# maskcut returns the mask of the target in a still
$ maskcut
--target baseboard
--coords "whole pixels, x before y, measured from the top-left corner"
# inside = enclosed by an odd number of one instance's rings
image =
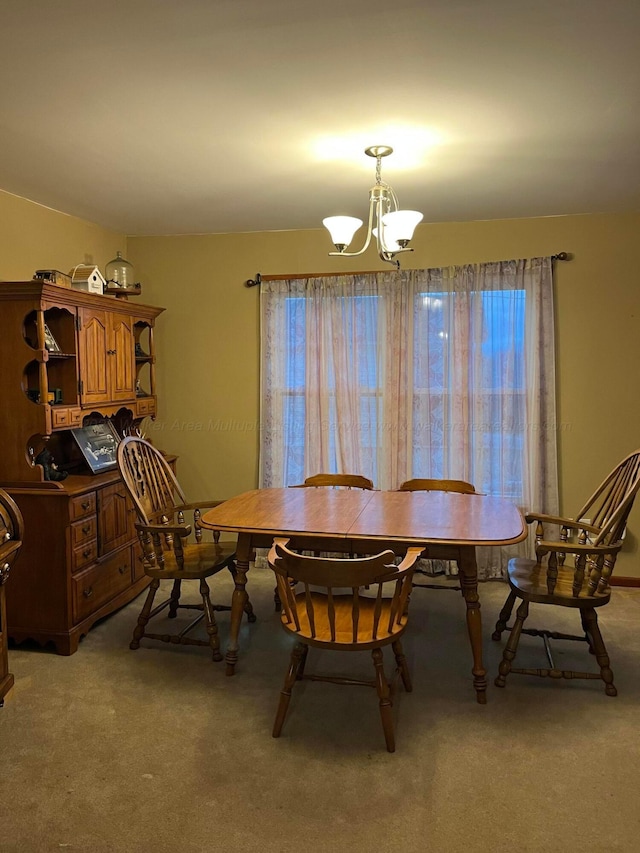
[[[640,577],[634,577],[614,576],[610,578],[610,586],[633,587],[640,587]]]

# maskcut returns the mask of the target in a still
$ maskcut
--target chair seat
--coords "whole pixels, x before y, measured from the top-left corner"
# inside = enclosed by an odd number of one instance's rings
[[[368,650],[391,642],[403,634],[407,623],[407,615],[402,616],[391,631],[388,630],[391,611],[391,599],[383,599],[379,620],[376,640],[371,640],[374,620],[375,598],[359,597],[358,636],[361,640],[353,642],[353,596],[349,594],[332,596],[335,613],[335,638],[332,640],[327,607],[327,597],[324,593],[311,592],[310,597],[313,603],[315,632],[311,631],[304,592],[295,596],[297,604],[300,629],[296,630],[294,622],[288,622],[285,610],[281,614],[282,625],[286,630],[314,646],[327,647],[338,645],[342,648]]]
[[[520,558],[514,558],[509,561],[508,568],[508,581],[511,588],[517,595],[535,603],[551,603],[561,606],[577,608],[591,608],[604,605],[610,600],[611,592],[609,587],[605,592],[588,593],[584,582],[578,596],[573,592],[574,578],[574,569],[570,566],[559,566],[557,580],[552,591],[548,587],[548,569],[546,565],[539,565],[534,559]],[[588,578],[588,567],[584,574]]]
[[[215,574],[225,568],[232,566],[235,554],[235,543],[203,543],[198,544],[190,543],[184,546],[184,566],[182,570],[177,564],[173,550],[164,551],[164,568],[145,564],[145,572],[150,578],[183,579],[202,579]]]

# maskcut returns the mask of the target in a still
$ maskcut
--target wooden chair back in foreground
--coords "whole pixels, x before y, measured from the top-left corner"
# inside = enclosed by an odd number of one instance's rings
[[[6,613],[5,585],[9,578],[10,572],[22,546],[24,531],[23,519],[20,510],[12,498],[4,490],[0,489],[0,708],[3,704],[5,696],[14,684],[14,678],[8,667],[8,632]]]
[[[376,688],[387,750],[392,753],[395,749],[392,702],[398,675],[402,679],[405,689],[411,692],[412,686],[400,639],[407,626],[409,597],[414,567],[422,549],[410,548],[400,564],[394,566],[394,554],[389,550],[374,556],[351,559],[328,558],[299,555],[288,549],[288,539],[275,539],[268,558],[269,564],[274,571],[282,604],[281,623],[285,631],[295,636],[297,640],[281,693],[273,730],[273,737],[280,737],[295,680],[303,678],[345,684],[369,685]],[[375,680],[369,681],[333,676],[304,675],[308,646],[341,651],[371,650],[375,672]],[[395,676],[389,681],[385,675],[382,647],[392,644],[396,665]]]
[[[219,533],[215,532],[212,541],[205,541],[199,522],[202,509],[217,506],[221,501],[187,503],[185,496],[171,468],[162,454],[147,441],[136,437],[126,437],[118,446],[117,461],[122,478],[136,509],[138,521],[135,526],[141,543],[145,575],[151,578],[151,583],[130,644],[130,649],[138,649],[142,638],[177,644],[210,646],[214,661],[222,660],[217,626],[214,611],[231,610],[230,605],[212,604],[207,579],[226,568],[235,580],[235,544],[219,543]],[[169,607],[167,618],[175,618],[180,610],[197,610],[200,614],[178,632],[171,633],[166,630],[154,633],[147,630],[148,622]],[[202,604],[180,603],[183,580],[198,580]],[[174,581],[168,598],[153,608],[154,600],[162,579]],[[189,634],[204,618],[208,640],[193,639]],[[255,621],[251,604],[247,603],[245,610],[250,621]]]
[[[475,487],[470,483],[462,480],[452,479],[413,478],[406,481],[401,484],[398,491],[444,491],[465,494],[476,494]],[[426,588],[430,589],[462,592],[461,586],[448,584],[448,585],[429,583],[416,583],[414,580],[414,587],[419,588]],[[429,577],[433,577],[433,573],[426,570],[420,567],[416,567],[415,573]]]
[[[628,517],[640,485],[640,449],[626,457],[607,477],[579,512],[575,519],[531,513],[526,516],[527,523],[536,523],[536,560],[517,558],[509,561],[508,576],[510,592],[496,624],[492,639],[499,640],[503,631],[510,630],[495,684],[504,688],[509,672],[555,678],[603,679],[607,696],[617,695],[609,659],[598,624],[596,609],[608,603],[611,595],[609,581],[615,565],[617,554],[621,550]],[[579,610],[584,634],[579,636],[523,627],[528,615],[530,603],[560,606]],[[587,642],[599,666],[599,673],[562,670],[555,667],[549,639],[581,640]],[[543,638],[550,668],[522,669],[512,667],[522,632]],[[521,601],[512,628],[506,626],[517,598]],[[556,538],[550,538],[547,526],[560,528]]]
[[[361,475],[355,474],[327,474],[321,473],[312,476],[305,479],[303,483],[295,486],[293,488],[314,487],[325,487],[372,490],[374,487],[373,481]]]
[[[472,484],[462,480],[436,479],[430,479],[416,478],[405,481],[401,484],[398,491],[444,491],[461,493],[466,494],[472,494],[476,492],[475,488]]]

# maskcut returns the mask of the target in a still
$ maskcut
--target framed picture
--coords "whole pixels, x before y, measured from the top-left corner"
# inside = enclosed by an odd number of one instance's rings
[[[60,346],[59,346],[52,333],[48,326],[45,324],[44,328],[45,346],[46,349],[51,352],[61,352]]]
[[[98,473],[115,468],[117,464],[116,452],[120,440],[110,421],[100,423],[71,430],[73,436],[92,472]]]

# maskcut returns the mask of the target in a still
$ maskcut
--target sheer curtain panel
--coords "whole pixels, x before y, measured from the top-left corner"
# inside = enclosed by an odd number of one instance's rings
[[[522,508],[557,513],[554,333],[551,258],[536,258],[445,268],[267,281],[261,283],[261,424],[260,479],[262,487],[291,485],[321,471],[359,473],[371,478],[379,489],[393,489],[410,477],[463,479],[473,483],[478,491],[510,499]],[[479,567],[484,577],[501,576],[510,549],[479,549]]]

